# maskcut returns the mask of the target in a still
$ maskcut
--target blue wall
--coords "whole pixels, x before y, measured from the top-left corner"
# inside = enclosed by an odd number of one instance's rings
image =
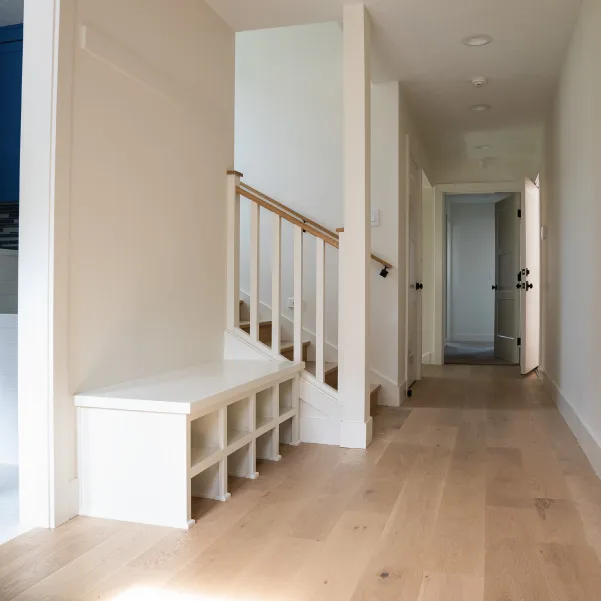
[[[23,26],[19,25],[0,27],[0,202],[14,202],[19,200],[20,131],[21,121],[22,52]]]

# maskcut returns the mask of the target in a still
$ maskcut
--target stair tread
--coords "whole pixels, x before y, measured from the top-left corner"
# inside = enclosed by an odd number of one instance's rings
[[[240,323],[240,328],[249,327],[250,327],[251,323],[250,320],[241,320]],[[271,325],[273,321],[260,321],[259,323],[259,327]]]
[[[329,375],[338,369],[338,364],[335,362],[325,362],[325,376]],[[306,361],[305,364],[305,370],[315,376],[316,372],[316,365],[317,365],[315,361]]]
[[[294,345],[294,341],[281,341],[280,348],[280,352],[289,350],[293,349]],[[302,343],[303,347],[309,346],[310,342],[311,341],[303,341]]]

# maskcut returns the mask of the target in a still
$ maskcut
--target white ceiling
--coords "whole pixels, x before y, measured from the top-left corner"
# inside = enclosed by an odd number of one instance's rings
[[[22,23],[23,21],[23,12],[24,0],[0,0],[0,27]]]
[[[511,157],[536,151],[538,132],[554,87],[581,4],[581,0],[366,0],[374,26],[374,46],[386,75],[378,74],[378,79],[398,79],[403,83],[419,129],[431,157],[439,161],[446,159]],[[340,20],[344,0],[206,0],[235,31]],[[489,33],[495,40],[488,46],[473,48],[462,45],[461,40],[467,35]],[[492,111],[477,113],[469,110],[469,106],[478,103],[492,104]],[[477,76],[488,77],[488,84],[482,89],[475,88],[470,80]],[[491,149],[477,151],[476,146],[491,144]]]

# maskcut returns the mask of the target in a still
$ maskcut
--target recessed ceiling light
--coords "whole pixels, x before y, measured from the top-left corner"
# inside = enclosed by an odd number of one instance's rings
[[[473,35],[465,37],[462,41],[463,44],[472,47],[483,46],[491,43],[493,40],[492,36],[485,34],[476,34],[478,35]]]
[[[482,112],[487,111],[491,109],[491,105],[487,104],[478,104],[470,106],[471,111]]]

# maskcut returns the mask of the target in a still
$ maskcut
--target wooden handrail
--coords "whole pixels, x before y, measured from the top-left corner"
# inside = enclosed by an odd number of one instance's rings
[[[280,208],[286,212],[294,216],[298,219],[313,226],[315,228],[320,230],[334,239],[338,239],[337,235],[320,224],[279,202],[265,194],[243,182],[240,183],[241,187],[245,188],[257,196],[261,197],[268,202]]]
[[[292,209],[245,183],[241,182],[237,189],[238,193],[268,210],[277,214],[291,223],[298,226],[336,248],[339,248],[339,237],[338,233],[333,232],[311,219]],[[393,265],[380,257],[372,253],[371,258],[380,264],[386,269],[392,269]],[[336,232],[344,232],[344,228],[337,228]]]
[[[262,207],[278,215],[282,218],[321,239],[328,244],[336,248],[339,248],[339,242],[337,238],[332,238],[308,223],[302,221],[296,217],[288,214],[277,207],[272,205],[262,198],[239,186],[236,189],[239,194],[258,204]]]

